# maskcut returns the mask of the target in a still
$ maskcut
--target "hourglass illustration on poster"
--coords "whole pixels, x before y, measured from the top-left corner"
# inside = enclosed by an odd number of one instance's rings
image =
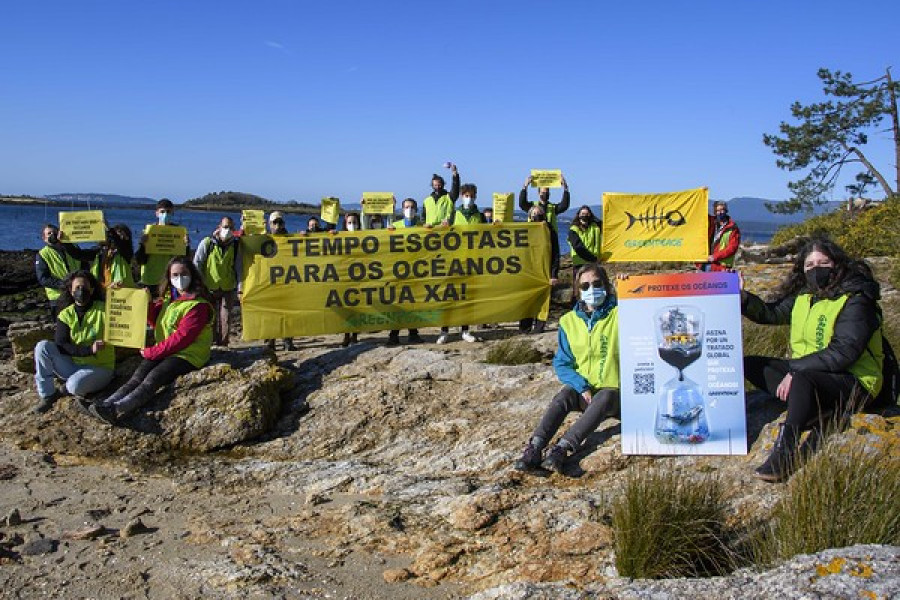
[[[659,357],[676,370],[674,377],[664,384],[657,402],[654,431],[655,438],[662,444],[698,444],[706,441],[710,434],[707,416],[707,408],[700,386],[685,375],[685,370],[702,356],[704,314],[698,307],[687,305],[670,305],[659,309],[654,316],[654,329],[656,334]]]

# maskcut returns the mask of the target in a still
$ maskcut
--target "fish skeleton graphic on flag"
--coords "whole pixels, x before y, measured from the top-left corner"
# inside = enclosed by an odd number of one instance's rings
[[[602,259],[607,262],[675,261],[702,262],[708,258],[708,188],[699,188],[671,193],[645,194],[603,193],[603,228]]]

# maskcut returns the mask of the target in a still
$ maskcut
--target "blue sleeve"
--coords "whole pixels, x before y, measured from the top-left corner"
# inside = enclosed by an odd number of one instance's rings
[[[571,387],[580,393],[591,389],[586,379],[579,374],[575,369],[575,360],[570,348],[564,329],[559,326],[558,333],[558,348],[553,360],[553,367],[560,382]]]

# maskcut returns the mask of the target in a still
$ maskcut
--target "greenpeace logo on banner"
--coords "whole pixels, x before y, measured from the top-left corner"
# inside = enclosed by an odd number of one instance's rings
[[[708,191],[705,187],[679,192],[656,194],[637,194],[603,193],[603,238],[601,255],[607,262],[643,261],[672,261],[701,262],[706,260],[709,254],[707,223]]]

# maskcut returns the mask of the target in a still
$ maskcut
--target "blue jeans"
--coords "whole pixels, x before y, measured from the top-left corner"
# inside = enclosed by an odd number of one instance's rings
[[[49,397],[55,392],[54,378],[58,377],[64,380],[66,389],[70,394],[83,396],[100,390],[107,386],[112,380],[114,376],[114,370],[102,367],[79,365],[75,363],[72,357],[61,353],[54,341],[42,340],[36,345],[34,353],[35,359],[35,381],[38,393],[42,399]]]

